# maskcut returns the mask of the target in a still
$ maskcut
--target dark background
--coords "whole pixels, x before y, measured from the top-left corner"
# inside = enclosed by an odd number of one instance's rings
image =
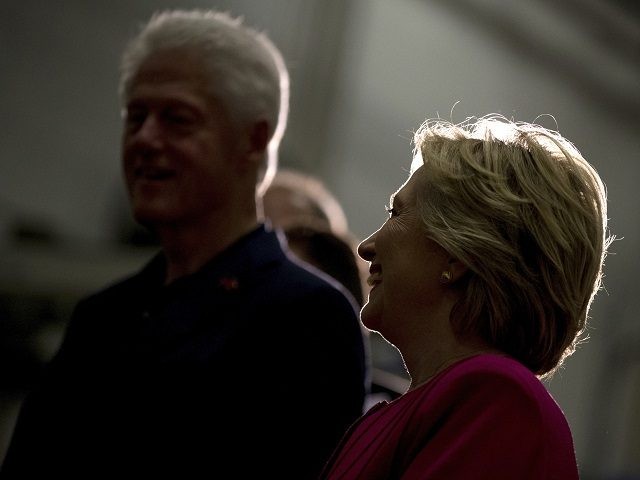
[[[594,300],[589,337],[548,385],[571,423],[583,479],[618,478],[628,475],[640,476],[640,290],[638,190],[640,150],[640,2],[633,0],[341,0],[182,1],[116,0],[105,2],[78,0],[2,2],[0,8],[0,446],[1,460],[22,396],[42,363],[56,350],[67,315],[78,297],[140,266],[151,251],[130,245],[131,228],[119,168],[120,123],[117,97],[118,59],[125,42],[154,10],[169,7],[217,7],[245,17],[246,23],[266,31],[283,50],[292,76],[292,101],[289,125],[282,149],[281,163],[321,176],[343,204],[354,234],[363,239],[384,220],[387,197],[405,180],[410,162],[412,131],[427,117],[441,116],[458,122],[470,115],[497,113],[557,129],[571,140],[599,171],[608,188],[610,227],[618,237],[606,262],[605,289]]]

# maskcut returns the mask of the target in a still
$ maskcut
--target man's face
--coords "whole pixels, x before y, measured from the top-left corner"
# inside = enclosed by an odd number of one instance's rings
[[[221,105],[207,94],[205,77],[202,69],[194,58],[176,50],[155,53],[143,63],[134,77],[126,102],[122,146],[123,169],[134,217],[141,223],[150,226],[169,225],[173,226],[200,221],[215,211],[224,209],[229,198],[233,193],[233,169],[236,140],[229,117]]]

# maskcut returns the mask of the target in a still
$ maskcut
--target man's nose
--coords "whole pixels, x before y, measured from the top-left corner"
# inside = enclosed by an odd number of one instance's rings
[[[133,135],[133,140],[138,144],[150,147],[158,148],[162,146],[163,138],[163,132],[162,125],[157,116],[153,114],[148,114],[144,119],[139,127]]]

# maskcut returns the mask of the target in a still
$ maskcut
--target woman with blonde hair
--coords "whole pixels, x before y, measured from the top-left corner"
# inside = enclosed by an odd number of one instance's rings
[[[390,199],[388,220],[359,246],[359,255],[369,263],[371,293],[360,315],[364,326],[379,333],[400,350],[412,381],[407,392],[392,402],[380,402],[352,425],[326,466],[322,479],[578,479],[578,473],[571,432],[565,416],[539,379],[554,372],[579,343],[592,301],[601,284],[603,262],[610,240],[607,234],[606,190],[599,175],[572,144],[556,132],[537,125],[511,121],[496,115],[454,124],[440,120],[424,122],[414,135],[415,151],[409,179]]]

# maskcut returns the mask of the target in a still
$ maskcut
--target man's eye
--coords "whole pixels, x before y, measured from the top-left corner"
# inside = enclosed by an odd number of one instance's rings
[[[179,126],[189,126],[195,122],[194,116],[187,113],[169,111],[165,113],[165,118],[168,123]]]
[[[175,124],[179,124],[182,125],[190,123],[191,119],[186,116],[180,115],[169,115],[168,117],[171,122]]]
[[[138,127],[144,123],[146,116],[146,112],[139,110],[130,110],[126,112],[125,123],[130,128],[134,128]]]

